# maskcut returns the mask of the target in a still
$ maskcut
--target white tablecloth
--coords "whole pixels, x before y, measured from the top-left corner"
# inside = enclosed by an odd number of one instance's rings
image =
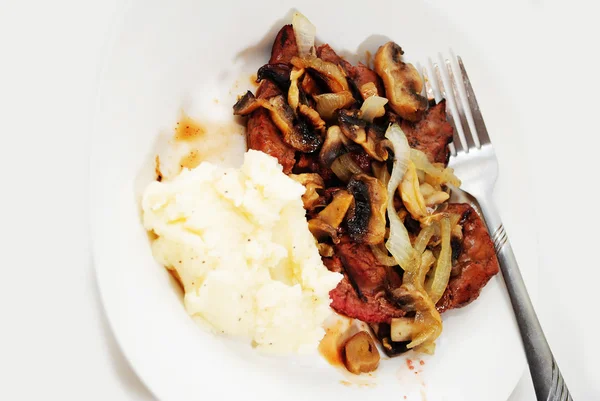
[[[1,216],[0,225],[2,276],[0,280],[0,400],[149,400],[153,398],[125,361],[107,325],[98,296],[88,243],[87,201],[88,173],[87,148],[95,95],[95,85],[116,14],[124,7],[118,0],[86,2],[59,0],[51,2],[0,1],[0,126]],[[489,47],[489,64],[511,93],[527,131],[525,141],[533,182],[538,223],[540,266],[538,298],[534,300],[544,329],[575,400],[600,400],[600,385],[593,361],[600,356],[597,315],[593,309],[599,275],[596,198],[598,129],[592,118],[598,114],[597,44],[599,34],[597,13],[577,2],[530,0],[517,6],[502,2],[490,3],[461,1],[450,6],[441,0],[429,1],[446,12],[478,45]],[[528,372],[523,377],[509,401],[524,401],[535,399]]]

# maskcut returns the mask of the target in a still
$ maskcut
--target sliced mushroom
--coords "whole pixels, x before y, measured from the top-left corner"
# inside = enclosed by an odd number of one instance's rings
[[[320,58],[308,56],[304,58],[296,57],[292,57],[291,64],[298,68],[310,69],[310,70],[315,72],[322,79],[332,92],[348,91],[349,87],[348,82],[342,69],[337,65],[333,63],[324,61]]]
[[[306,190],[302,197],[302,199],[305,210],[313,210],[317,207],[324,206],[324,198],[320,196],[317,190],[322,189],[325,187],[324,181],[320,175],[315,173],[305,173],[303,174],[290,174],[289,177],[302,184]]]
[[[269,99],[268,103],[270,106],[268,108],[274,123],[281,131],[285,142],[297,150],[307,153],[311,153],[317,150],[322,143],[322,139],[320,135],[313,130],[300,119],[294,126],[295,116],[293,111],[285,101],[283,96],[276,96]]]
[[[313,97],[316,103],[316,109],[320,116],[325,119],[331,119],[336,111],[339,109],[343,109],[355,103],[355,99],[350,91],[342,91],[335,93],[328,93],[317,95]]]
[[[334,243],[339,243],[339,237],[337,228],[330,225],[317,218],[315,218],[308,221],[308,226],[309,230],[317,241],[323,241],[327,239],[327,238],[331,238]]]
[[[242,97],[240,97],[233,107],[234,115],[239,115],[243,116],[248,115],[254,111],[262,106],[262,101],[256,99],[251,91],[247,91]]]
[[[267,64],[258,69],[257,76],[257,81],[267,79],[271,81],[277,85],[283,92],[287,91],[290,85],[290,79],[291,67],[287,64],[281,63],[276,64]]]
[[[356,143],[359,144],[366,142],[367,137],[366,132],[367,122],[361,119],[359,110],[340,110],[338,113],[338,122],[343,134]]]
[[[309,121],[313,128],[323,134],[325,133],[326,124],[324,120],[320,116],[318,112],[312,108],[304,104],[301,104],[298,109],[299,114],[305,117]]]
[[[371,323],[370,326],[375,334],[379,340],[386,355],[393,357],[404,353],[408,351],[407,345],[409,344],[409,341],[401,342],[395,342],[391,340],[391,329],[390,324],[386,323],[379,323],[377,324]]]
[[[389,156],[388,149],[393,149],[393,144],[389,140],[385,138],[380,136],[375,128],[372,125],[367,132],[367,142],[361,145],[369,156],[378,161],[386,161]]]
[[[393,289],[386,289],[386,296],[405,312],[413,312],[419,309],[419,306],[425,301],[426,293],[418,290],[413,284],[405,283],[398,287]],[[435,261],[432,255],[433,261],[427,256],[427,262],[431,266]]]
[[[234,106],[234,114],[243,116],[247,115],[261,106],[269,110],[272,121],[282,133],[283,139],[286,143],[295,149],[305,153],[311,153],[317,150],[323,142],[321,136],[312,129],[302,120],[297,120],[293,111],[284,99],[282,95],[275,96],[268,99],[256,99],[249,90]]]
[[[319,157],[320,164],[324,166],[330,167],[335,160],[345,152],[345,148],[344,144],[346,139],[345,135],[342,134],[341,130],[338,125],[333,125],[328,128],[325,140],[320,150]]]
[[[417,70],[410,64],[404,63],[401,59],[403,52],[400,46],[393,42],[389,42],[379,48],[374,59],[374,65],[376,73],[380,76],[384,84],[387,97],[391,108],[403,118],[410,121],[416,121],[421,118],[427,107],[427,99],[420,94],[422,89],[423,84],[420,76]]]
[[[289,143],[286,137],[291,135],[294,130],[295,115],[293,111],[286,102],[282,95],[270,98],[267,102],[263,102],[263,106],[269,110],[274,124],[279,128],[283,135],[285,140]]]
[[[354,203],[349,212],[348,223],[348,230],[351,237],[355,242],[377,245],[385,240],[386,224],[387,191],[385,187],[377,178],[371,177],[365,174],[359,174],[352,177],[348,185],[348,190],[354,197]]]
[[[288,95],[288,103],[293,111],[297,110],[300,100],[300,92],[298,86],[298,82],[299,78],[301,78],[305,71],[304,69],[299,69],[294,67],[290,75],[290,80],[291,82],[289,86]]]
[[[387,139],[379,137],[375,128],[362,119],[360,110],[340,110],[338,113],[338,122],[342,133],[354,142],[362,146],[367,154],[377,161],[385,161],[389,156],[387,149],[391,147],[390,143]]]
[[[340,190],[335,193],[330,204],[325,207],[315,218],[309,220],[308,225],[309,229],[313,235],[319,242],[329,237],[332,239],[334,243],[339,243],[338,229],[353,201],[353,197],[347,190]]]
[[[349,372],[356,374],[365,373],[373,371],[378,367],[380,359],[379,352],[370,334],[365,331],[360,331],[345,342],[342,355],[344,363]]]
[[[394,318],[393,317],[391,325],[391,340],[395,342],[399,342],[410,341],[414,335],[418,332],[418,328],[416,327],[414,318],[404,317]]]

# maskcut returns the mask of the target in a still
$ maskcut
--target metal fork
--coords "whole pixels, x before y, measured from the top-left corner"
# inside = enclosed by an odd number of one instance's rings
[[[453,189],[453,197],[472,204],[480,211],[491,235],[519,328],[534,387],[538,401],[573,401],[549,346],[533,307],[521,275],[520,270],[500,217],[494,205],[492,194],[498,174],[498,162],[472,87],[463,63],[461,57],[451,58],[441,63],[436,63],[432,65],[439,94],[435,97],[435,89],[428,77],[427,68],[422,68],[425,92],[428,98],[445,98],[448,120],[452,124],[455,133],[453,142],[450,146],[451,155],[450,164],[462,182],[461,189]]]

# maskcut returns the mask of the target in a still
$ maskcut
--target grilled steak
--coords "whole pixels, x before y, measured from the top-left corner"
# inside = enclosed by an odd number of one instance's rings
[[[272,47],[271,57],[268,64],[289,63],[293,57],[298,55],[298,49],[292,25],[286,25],[281,28],[276,37]]]
[[[344,236],[339,244],[335,246],[336,254],[344,268],[346,274],[344,278],[330,294],[332,300],[331,307],[339,313],[370,323],[390,322],[393,317],[401,317],[405,315],[404,311],[396,306],[386,298],[386,286],[400,286],[401,277],[391,268],[381,265],[373,254],[369,246],[352,242],[348,236]]]
[[[354,66],[342,58],[327,44],[323,44],[317,48],[317,56],[325,61],[340,65],[343,68],[351,82],[356,92],[360,92],[362,86],[370,82],[374,83],[379,96],[384,96],[385,92],[380,79],[377,74],[362,63],[358,63],[358,65]]]
[[[401,127],[407,137],[410,146],[425,153],[431,162],[448,164],[449,155],[448,144],[452,142],[453,132],[452,126],[446,121],[446,102],[443,100],[437,104],[429,108],[422,119],[415,123],[407,121],[401,121]]]
[[[272,121],[267,110],[262,107],[252,113],[248,119],[247,126],[247,143],[248,149],[258,150],[268,154],[278,159],[279,163],[283,166],[283,172],[287,174],[291,172],[295,162],[295,151],[284,142],[279,131]]]
[[[478,297],[482,289],[493,276],[499,272],[499,266],[493,244],[484,223],[474,209],[469,204],[449,204],[447,212],[460,214],[463,227],[463,240],[458,253],[458,258],[452,269],[458,273],[452,277],[444,294],[437,304],[437,309],[441,312],[467,305]]]
[[[264,108],[260,108],[252,113],[248,119],[246,132],[248,149],[258,150],[268,154],[278,159],[279,163],[283,166],[283,173],[290,174],[295,163],[295,150],[283,141],[281,134],[272,121],[268,111]],[[285,25],[278,33],[273,45],[271,55],[270,64],[284,63],[289,63],[292,57],[296,56],[298,52],[293,29],[291,25]],[[263,79],[258,88],[256,94],[256,98],[269,98],[281,94],[279,87],[272,81],[268,79]]]

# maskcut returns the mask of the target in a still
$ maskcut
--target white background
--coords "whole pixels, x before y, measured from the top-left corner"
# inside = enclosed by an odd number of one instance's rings
[[[0,262],[0,400],[58,399],[63,400],[153,400],[123,358],[106,323],[98,297],[89,248],[87,213],[88,166],[87,149],[92,121],[96,80],[113,33],[113,25],[124,5],[117,0],[91,1],[0,1],[0,216]],[[479,45],[493,50],[486,53],[491,71],[511,93],[522,124],[526,127],[525,149],[515,151],[527,153],[535,198],[523,200],[536,204],[536,215],[540,264],[538,297],[534,301],[548,339],[575,400],[600,400],[600,385],[595,362],[600,359],[598,312],[594,309],[600,280],[597,170],[599,86],[597,56],[600,33],[597,11],[579,1],[477,2],[458,1],[451,6],[440,0],[429,0],[434,6],[442,8]],[[509,401],[534,400],[533,390],[527,372]],[[375,0],[361,6],[376,7]]]

